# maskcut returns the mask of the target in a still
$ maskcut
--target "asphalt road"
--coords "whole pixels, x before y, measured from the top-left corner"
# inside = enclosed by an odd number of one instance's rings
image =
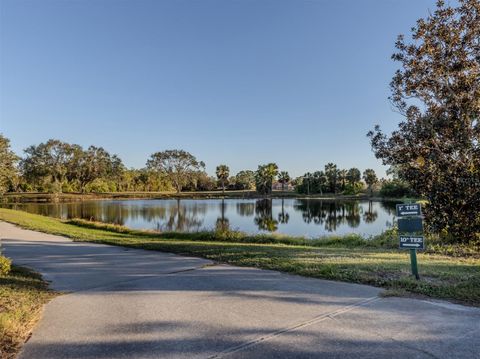
[[[478,358],[480,351],[480,308],[472,308],[439,301],[379,297],[380,289],[368,286],[305,278],[269,271],[215,264],[207,260],[163,253],[84,243],[76,243],[62,237],[24,230],[0,221],[0,235],[3,252],[17,264],[32,268],[42,273],[55,289],[69,293],[58,297],[47,305],[42,319],[19,356],[24,359],[89,358],[389,358]]]

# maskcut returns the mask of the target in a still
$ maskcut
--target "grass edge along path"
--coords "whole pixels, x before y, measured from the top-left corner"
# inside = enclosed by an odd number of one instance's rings
[[[362,240],[356,236],[330,237],[316,240],[309,245],[309,240],[280,236],[251,236],[234,232],[225,236],[217,236],[214,232],[190,233],[157,233],[145,231],[131,230],[124,227],[76,220],[66,222],[56,219],[14,210],[0,209],[0,219],[33,230],[65,236],[78,241],[84,241],[166,252],[206,258],[216,262],[274,270],[310,277],[372,285],[388,289],[388,293],[421,295],[439,299],[446,299],[465,304],[480,306],[480,256],[449,256],[431,253],[418,253],[421,280],[417,281],[411,276],[408,252],[392,248],[392,244],[388,239]]]
[[[40,318],[45,304],[55,297],[58,293],[53,291],[48,288],[48,283],[43,280],[40,275],[22,267],[13,266],[8,273],[0,275],[0,358],[11,359],[15,358],[22,346],[29,337],[32,330]]]

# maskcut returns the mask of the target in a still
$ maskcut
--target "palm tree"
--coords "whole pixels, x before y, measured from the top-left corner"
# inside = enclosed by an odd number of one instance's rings
[[[374,194],[373,193],[373,185],[378,182],[378,180],[375,171],[372,169],[366,169],[363,174],[363,178],[368,187],[368,188],[370,191],[370,195]]]
[[[317,185],[315,186],[318,186],[318,190],[322,196],[323,194],[323,189],[326,184],[327,180],[327,179],[324,172],[322,171],[317,171],[313,173],[313,183]]]
[[[288,184],[290,180],[290,177],[287,171],[282,171],[279,173],[278,180],[282,185],[282,190],[283,192],[285,188],[285,184]]]
[[[348,171],[345,169],[343,169],[338,171],[338,178],[341,183],[341,189],[344,190],[345,190],[345,188],[348,176]]]
[[[312,178],[312,174],[309,172],[304,175],[304,180],[306,180],[307,184],[307,195],[310,195],[310,187],[311,183],[310,183]]]
[[[328,163],[325,167],[325,173],[330,189],[331,193],[336,193],[338,174],[337,166],[336,165],[332,163]]]
[[[274,180],[278,173],[278,166],[274,163],[270,163],[265,165],[259,165],[257,170],[255,174],[256,187],[258,192],[268,196],[272,191],[272,184]]]
[[[219,180],[220,180],[222,187],[222,191],[224,194],[225,190],[225,182],[228,180],[229,176],[229,167],[226,165],[222,164],[216,167],[216,175]]]
[[[351,184],[349,185],[355,186],[355,184],[361,180],[361,173],[359,169],[355,168],[352,168],[348,170],[347,177],[347,181]]]

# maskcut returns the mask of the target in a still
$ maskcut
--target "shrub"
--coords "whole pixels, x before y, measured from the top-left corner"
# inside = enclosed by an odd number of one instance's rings
[[[408,197],[414,197],[415,195],[414,191],[412,190],[406,182],[396,179],[395,179],[384,182],[380,190],[380,195],[383,197],[391,197],[395,198]]]
[[[87,184],[85,188],[87,192],[91,192],[100,193],[110,192],[111,187],[109,182],[108,182],[103,179],[98,178],[91,182],[92,183]]]
[[[68,192],[75,192],[75,188],[74,185],[68,182],[64,182],[62,185],[62,191],[63,193]]]
[[[355,195],[359,193],[363,190],[363,184],[359,182],[358,182],[353,185],[349,183],[345,186],[345,190],[343,192],[344,195]]]
[[[50,182],[45,185],[44,190],[49,193],[61,193],[62,191],[62,184],[57,182]]]
[[[4,276],[9,274],[11,269],[11,260],[1,255],[0,256],[0,275]]]

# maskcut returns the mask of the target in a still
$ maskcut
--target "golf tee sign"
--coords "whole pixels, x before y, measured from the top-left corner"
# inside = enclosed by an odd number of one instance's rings
[[[424,237],[422,236],[406,236],[400,235],[399,238],[399,245],[400,249],[424,249]]]
[[[421,216],[421,205],[417,203],[413,203],[409,204],[397,204],[396,207],[397,212],[397,216],[401,217],[408,216]]]
[[[409,204],[396,204],[396,212],[398,220],[399,244],[399,249],[406,249],[410,250],[410,254],[412,273],[418,280],[419,278],[416,254],[416,250],[425,248],[423,232],[423,222],[421,209],[421,205],[418,203],[413,203]]]

